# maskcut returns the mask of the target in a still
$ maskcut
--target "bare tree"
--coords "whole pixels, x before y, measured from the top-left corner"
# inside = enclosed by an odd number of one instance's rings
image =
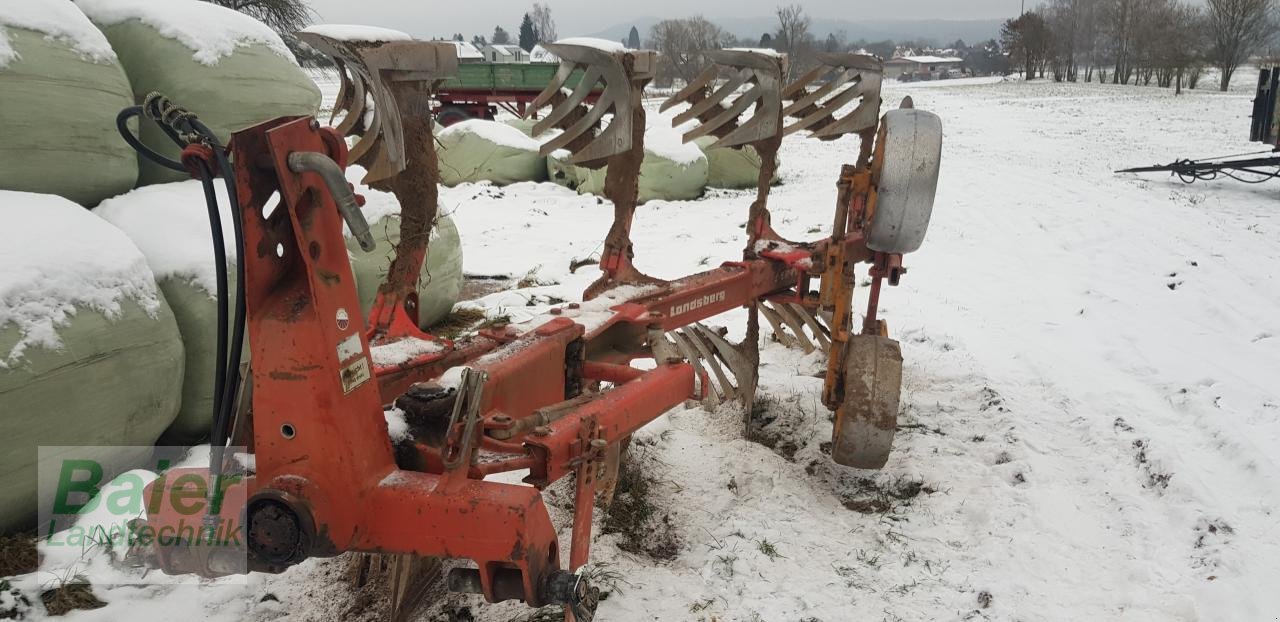
[[[555,21],[552,16],[550,7],[536,1],[530,14],[537,37],[537,42],[554,42],[559,38]]]
[[[1034,11],[1030,11],[1017,18],[1006,20],[1002,27],[1002,46],[1010,55],[1010,63],[1022,66],[1026,81],[1036,77],[1037,71],[1042,78],[1052,44],[1052,34],[1044,17]]]
[[[812,21],[799,4],[778,7],[775,13],[778,20],[778,28],[773,38],[774,49],[788,53],[791,58],[790,70],[793,77],[804,63],[812,47],[812,35],[808,32]]]
[[[691,80],[705,68],[707,62],[700,52],[722,48],[733,39],[727,32],[701,15],[688,18],[663,20],[651,27],[647,47],[659,51],[659,64],[655,81],[656,85],[668,85],[674,79]]]
[[[205,0],[214,4],[235,10],[250,16],[262,22],[280,34],[292,36],[293,33],[311,23],[313,14],[305,0]]]
[[[1213,64],[1221,71],[1220,90],[1227,91],[1233,74],[1248,58],[1277,33],[1276,0],[1207,0],[1207,24],[1209,35],[1209,54]]]

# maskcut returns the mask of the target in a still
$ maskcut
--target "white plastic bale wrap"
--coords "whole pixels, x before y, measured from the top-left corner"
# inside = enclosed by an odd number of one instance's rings
[[[547,180],[545,159],[539,155],[540,144],[515,127],[500,122],[483,120],[467,120],[449,126],[437,134],[440,175],[440,183],[451,187],[461,183],[487,181],[501,186],[521,182],[538,182]]]
[[[134,467],[151,453],[143,448],[152,445],[178,414],[184,370],[183,348],[173,314],[159,290],[143,255],[123,233],[80,206],[56,196],[0,191],[0,219],[22,223],[29,235],[15,236],[0,247],[0,482],[0,532],[34,525],[38,501],[48,503],[54,491],[37,489],[37,470],[58,472],[57,458],[38,464],[38,447],[64,446],[93,447],[66,457],[98,460],[108,475]]]

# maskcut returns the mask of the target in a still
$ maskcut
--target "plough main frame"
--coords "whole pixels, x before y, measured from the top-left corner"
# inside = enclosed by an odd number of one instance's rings
[[[237,437],[257,456],[254,468],[211,521],[243,519],[246,543],[240,561],[183,546],[150,548],[142,554],[166,572],[214,576],[251,571],[280,572],[306,558],[352,552],[473,559],[475,567],[452,570],[450,588],[480,593],[491,602],[517,598],[533,606],[563,603],[569,619],[591,619],[597,594],[580,571],[587,561],[596,495],[609,496],[622,449],[632,433],[670,409],[694,399],[713,404],[736,398],[749,410],[755,387],[757,309],[764,309],[779,341],[831,351],[824,402],[836,412],[836,461],[875,468],[884,463],[895,424],[898,390],[860,384],[867,356],[900,372],[901,356],[875,312],[882,280],[895,284],[904,271],[895,248],[871,249],[867,236],[875,221],[884,152],[872,157],[870,147],[841,172],[833,235],[810,243],[786,242],[771,229],[766,204],[788,108],[782,99],[785,57],[747,52],[723,53],[717,58],[755,88],[746,104],[724,106],[720,100],[732,93],[708,79],[681,96],[692,98],[704,130],[735,146],[752,144],[766,157],[758,196],[748,212],[748,242],[743,258],[673,282],[650,278],[631,267],[630,233],[646,115],[638,95],[651,77],[652,52],[608,51],[573,43],[547,46],[565,60],[561,73],[585,70],[580,89],[565,96],[554,83],[539,103],[554,106],[539,128],[557,125],[565,131],[550,144],[567,147],[587,166],[609,165],[607,191],[616,208],[601,260],[602,277],[583,297],[589,301],[639,285],[605,312],[599,302],[563,305],[532,330],[488,329],[456,342],[420,333],[408,298],[381,297],[367,327],[360,315],[338,207],[357,198],[314,172],[294,172],[289,162],[300,153],[322,154],[342,169],[350,156],[340,134],[308,118],[282,118],[236,134],[230,143],[246,252],[242,250],[252,365],[252,407]],[[851,123],[821,102],[834,97],[841,106],[857,97],[879,107],[878,76],[865,59],[857,59],[857,94],[840,91],[856,72],[837,62],[838,78],[811,94],[803,84],[788,89],[804,122],[826,129],[824,136],[882,131],[894,123]],[[375,142],[361,153],[391,185],[415,159],[395,154],[416,137],[396,134],[389,114],[369,129],[344,121],[342,127]],[[410,64],[354,71],[344,87],[347,110],[363,110],[363,92],[391,92],[379,80],[438,80],[448,60],[416,68]],[[571,474],[577,483],[569,558],[562,561],[559,540],[539,490]],[[751,312],[747,342],[733,345],[702,321],[743,306]],[[396,365],[375,365],[370,350],[401,339],[427,340],[437,347]],[[853,267],[870,262],[874,286],[862,330],[852,327]],[[389,443],[383,408],[400,405],[414,434],[409,441]],[[369,50],[339,49],[346,67],[373,67]],[[524,486],[486,480],[493,474],[527,470]],[[597,114],[577,91],[590,92],[597,80],[604,83]],[[174,524],[183,517],[161,513],[147,518],[152,529]],[[393,90],[419,98],[432,87],[405,83]],[[737,124],[737,117],[751,107],[770,118]],[[265,218],[266,201],[279,191],[280,205]],[[642,357],[654,360],[645,370],[629,364]],[[617,127],[598,128],[608,111]],[[410,258],[419,268],[426,246]],[[172,486],[170,476],[153,485]]]

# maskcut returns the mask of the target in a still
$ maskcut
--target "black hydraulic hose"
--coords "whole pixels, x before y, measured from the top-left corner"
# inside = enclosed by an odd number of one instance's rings
[[[217,319],[215,357],[216,361],[213,394],[214,410],[213,423],[215,430],[225,408],[224,397],[228,381],[228,343],[229,339],[228,320],[228,274],[224,232],[212,174],[206,163],[200,161],[198,175],[204,192],[214,250],[216,282],[216,315]],[[211,438],[210,477],[210,500],[220,504],[221,468],[225,443]],[[217,515],[211,507],[205,518]]]
[[[128,120],[145,116],[155,122],[179,149],[194,143],[204,143],[212,152],[226,187],[233,219],[233,236],[238,255],[243,254],[244,240],[233,167],[215,133],[192,114],[174,105],[160,94],[149,94],[143,105],[124,109],[117,115],[117,129],[127,143],[146,158],[168,169],[192,174],[201,181],[207,208],[214,251],[216,286],[217,330],[213,395],[213,414],[210,433],[210,478],[208,494],[209,505],[204,518],[205,535],[212,539],[216,529],[222,501],[222,475],[229,426],[240,384],[239,369],[242,358],[246,318],[244,285],[245,275],[243,263],[238,256],[236,263],[237,286],[233,311],[228,301],[229,280],[225,237],[214,181],[214,172],[204,160],[196,160],[198,168],[192,172],[184,163],[167,158],[146,146],[128,127]],[[228,320],[233,314],[232,326],[228,327]]]
[[[243,227],[240,218],[240,208],[231,165],[221,146],[215,144],[214,152],[220,169],[225,172],[223,176],[233,217],[233,234],[237,248],[236,273],[237,277],[233,324],[226,365],[227,381],[223,386],[221,399],[211,426],[211,448],[210,465],[214,493],[211,497],[209,516],[217,516],[221,511],[222,493],[221,481],[223,461],[229,433],[230,422],[234,414],[235,399],[240,387],[239,369],[241,364],[244,340],[246,317],[245,282]],[[195,121],[200,129],[207,129]]]
[[[153,162],[166,168],[180,172],[187,173],[187,169],[179,162],[166,157],[149,148],[129,129],[127,124],[130,119],[143,116],[143,106],[133,106],[122,110],[117,116],[116,123],[118,131],[126,142],[136,151]],[[176,143],[179,139],[167,127],[160,125]]]

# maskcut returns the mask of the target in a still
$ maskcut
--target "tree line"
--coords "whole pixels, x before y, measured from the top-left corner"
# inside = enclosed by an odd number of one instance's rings
[[[1275,0],[1206,0],[1197,3],[1186,0],[1051,0],[1032,11],[1004,22],[1000,39],[1011,65],[1024,73],[1027,79],[1050,77],[1056,81],[1098,81],[1102,83],[1150,85],[1154,81],[1157,86],[1195,89],[1208,66],[1219,71],[1218,89],[1226,92],[1236,71],[1251,58],[1269,48],[1280,31],[1280,11]]]

